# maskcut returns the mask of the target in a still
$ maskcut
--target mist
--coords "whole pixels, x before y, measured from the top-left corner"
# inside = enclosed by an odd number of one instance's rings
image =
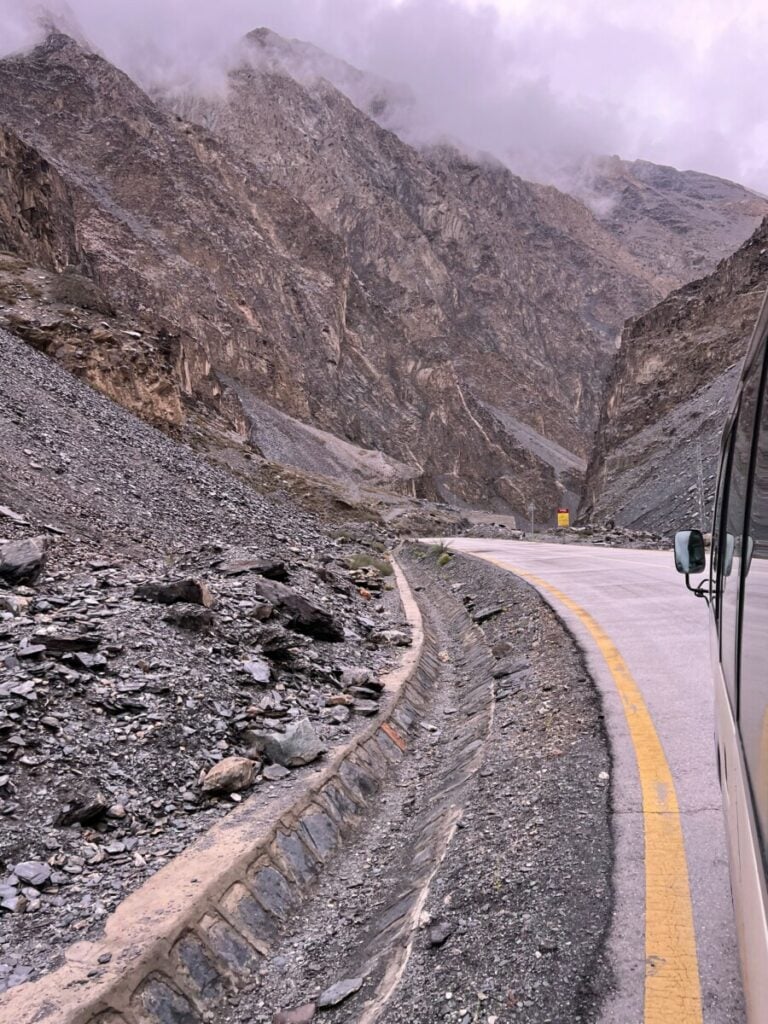
[[[759,2],[744,2],[731,14],[721,0],[625,0],[609,6],[593,0],[550,0],[545,9],[533,0],[499,0],[495,3],[447,0],[226,0],[214,4],[191,0],[74,0],[49,5],[59,26],[84,39],[146,87],[224,91],[227,71],[238,59],[238,40],[259,25],[312,43],[354,65],[396,83],[399,95],[411,95],[406,115],[401,104],[394,127],[413,144],[457,141],[473,152],[490,152],[519,172],[541,180],[557,180],[564,168],[591,154],[617,154],[721,175],[768,193],[768,110],[763,99],[764,55],[768,41],[768,18]],[[27,47],[40,37],[38,5],[18,0],[0,0],[0,54]]]

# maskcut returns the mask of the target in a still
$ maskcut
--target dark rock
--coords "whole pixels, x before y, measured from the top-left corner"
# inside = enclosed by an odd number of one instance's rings
[[[101,793],[97,792],[72,797],[67,804],[58,819],[58,825],[67,826],[77,823],[85,824],[93,822],[105,814],[110,805],[110,801]]]
[[[428,936],[428,940],[431,947],[441,947],[454,932],[455,926],[449,922],[445,921],[439,921],[434,923],[429,927]]]
[[[108,663],[107,659],[104,655],[78,651],[74,653],[73,658],[82,668],[92,671],[100,671],[106,667]]]
[[[296,641],[280,626],[275,624],[264,633],[261,638],[261,645],[262,653],[271,659],[277,661],[286,661],[290,659],[294,652]]]
[[[32,583],[36,581],[44,568],[47,556],[48,540],[46,536],[41,536],[8,542],[0,546],[0,578],[9,584]]]
[[[213,598],[206,584],[201,581],[192,578],[170,582],[148,582],[135,588],[134,596],[139,599],[164,604],[186,603],[200,605],[210,609],[213,603]]]
[[[36,633],[32,637],[32,643],[42,645],[51,651],[62,652],[93,651],[98,647],[101,641],[101,637],[94,634],[37,633]]]
[[[334,642],[340,642],[344,640],[344,631],[343,627],[332,614],[301,595],[294,593],[283,601],[283,606],[292,614],[287,623],[289,628],[318,639]]]
[[[288,627],[298,632],[323,640],[336,642],[344,640],[344,630],[332,614],[291,588],[276,581],[261,580],[254,584],[254,591],[257,596],[288,612],[290,617],[287,622]]]
[[[354,711],[365,716],[374,716],[379,711],[378,705],[374,700],[354,700],[352,707]]]
[[[264,579],[260,579],[253,582],[251,586],[251,592],[258,598],[271,604],[275,607],[279,607],[283,605],[285,598],[293,594],[293,589],[278,581]]]
[[[261,559],[240,559],[220,564],[219,569],[224,575],[231,576],[241,575],[251,571],[268,579],[283,582],[287,581],[289,577],[285,562],[279,560]]]
[[[337,573],[325,567],[321,567],[317,573],[318,577],[324,582],[328,584],[333,590],[346,596],[351,596],[353,589],[351,585]]]
[[[27,644],[16,649],[16,657],[26,659],[31,658],[35,658],[46,652],[46,647],[41,644]]]
[[[264,768],[262,773],[265,779],[269,781],[277,781],[287,777],[291,772],[281,764],[272,764]]]
[[[215,623],[215,617],[213,611],[207,607],[201,607],[196,604],[179,603],[175,605],[164,615],[164,619],[183,629],[193,632],[206,633],[211,631]]]

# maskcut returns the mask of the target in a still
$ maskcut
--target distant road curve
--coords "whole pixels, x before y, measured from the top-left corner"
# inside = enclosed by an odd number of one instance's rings
[[[578,639],[602,694],[613,757],[612,799],[616,858],[614,880],[616,903],[608,949],[615,975],[615,989],[606,995],[601,1024],[739,1024],[744,1014],[729,887],[724,829],[714,753],[711,669],[704,602],[689,594],[673,568],[672,553],[498,540],[459,538],[445,540],[454,550],[478,556],[526,578],[554,607]]]

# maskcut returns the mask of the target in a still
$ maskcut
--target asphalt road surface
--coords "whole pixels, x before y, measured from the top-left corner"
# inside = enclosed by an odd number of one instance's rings
[[[485,558],[528,579],[560,613],[586,652],[588,664],[602,692],[612,751],[612,795],[615,844],[615,911],[608,948],[615,975],[615,989],[605,996],[603,1024],[739,1024],[745,1019],[729,888],[725,838],[715,762],[712,686],[705,604],[685,589],[683,579],[675,572],[671,553],[484,539],[457,538],[448,542],[453,549]]]

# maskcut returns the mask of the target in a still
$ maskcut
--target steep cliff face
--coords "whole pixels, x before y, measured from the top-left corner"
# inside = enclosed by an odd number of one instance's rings
[[[496,406],[581,456],[594,421],[605,360],[624,314],[643,308],[661,295],[649,284],[650,275],[625,253],[582,204],[561,193],[526,183],[497,163],[478,164],[447,147],[419,153],[366,116],[327,80],[299,81],[286,71],[283,49],[275,59],[272,35],[259,32],[250,35],[251,58],[232,74],[228,99],[189,107],[185,110],[268,176],[307,203],[320,220],[345,241],[352,266],[367,294],[401,322],[407,334],[407,351],[388,350],[403,370],[410,359],[409,382],[418,389],[419,374],[449,360],[470,399],[489,411]]]
[[[738,375],[738,370],[768,282],[768,218],[742,247],[722,262],[712,274],[677,290],[647,313],[628,322],[608,384],[586,480],[583,516],[598,520],[609,517],[624,525],[654,528],[707,522],[712,500],[720,432]]]
[[[64,180],[40,154],[0,126],[0,249],[11,251],[26,259],[52,270],[59,270],[65,266],[80,263],[84,257],[77,239],[72,196]]]
[[[527,442],[526,429],[554,437],[569,452],[583,450],[584,430],[594,412],[602,339],[560,301],[542,310],[538,305],[565,288],[570,271],[556,266],[552,244],[544,247],[554,269],[546,273],[541,255],[537,264],[548,283],[532,298],[525,291],[537,269],[518,255],[501,294],[494,284],[494,249],[504,238],[479,241],[473,211],[452,197],[439,176],[414,152],[370,121],[328,85],[328,96],[350,118],[329,126],[328,148],[354,148],[352,165],[343,164],[315,211],[281,185],[273,167],[256,166],[255,153],[163,111],[119,71],[59,34],[29,54],[0,61],[1,120],[54,167],[69,190],[79,240],[90,271],[116,307],[170,323],[179,339],[178,384],[185,397],[224,413],[232,409],[233,425],[256,438],[267,433],[245,410],[248,396],[273,404],[301,430],[302,423],[335,434],[363,451],[377,449],[388,456],[386,484],[461,502],[521,508],[529,499],[550,507],[563,495],[558,464]],[[310,93],[292,80],[257,74],[258,85],[273,90],[272,107],[297,129],[294,138],[282,137],[278,159],[322,180],[322,164],[307,162],[301,140]],[[504,377],[477,398],[465,372],[483,352]],[[381,189],[357,190],[349,169],[367,162]],[[508,391],[515,396],[511,427],[492,410]],[[536,229],[534,207],[513,225],[517,236]],[[376,141],[367,148],[346,131],[350,126]],[[552,416],[542,417],[540,393],[551,395]],[[319,215],[326,207],[338,213],[325,224]]]
[[[94,270],[80,240],[74,194],[60,174],[36,151],[10,132],[0,128],[0,325],[19,335],[32,346],[57,358],[72,372],[148,421],[177,429],[184,421],[183,400],[178,374],[180,351],[179,339],[161,322],[152,322],[151,317],[119,315],[105,291],[93,277]]]

